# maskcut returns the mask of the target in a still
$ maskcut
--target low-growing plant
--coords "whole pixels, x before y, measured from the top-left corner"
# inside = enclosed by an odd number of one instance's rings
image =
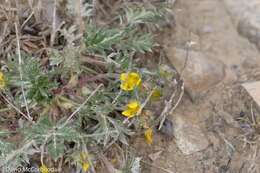
[[[32,104],[50,101],[52,96],[51,95],[50,90],[55,87],[57,86],[56,81],[55,82],[53,78],[54,72],[52,71],[48,71],[43,69],[38,59],[34,57],[28,57],[28,55],[26,55],[22,57],[23,62],[21,62],[22,76],[22,80],[20,77],[19,66],[18,58],[11,58],[7,63],[8,68],[8,72],[6,74],[7,85],[11,85],[9,86],[17,89],[17,98],[20,98],[20,104],[22,100],[22,91],[19,90],[23,87],[21,86],[23,86],[25,90],[25,96],[31,104],[31,102],[33,102]]]
[[[165,17],[155,9],[148,9],[143,6],[134,5],[123,10],[118,17],[118,23],[110,26],[103,27],[97,24],[92,20],[87,20],[83,41],[84,45],[78,45],[74,42],[81,42],[77,35],[71,36],[77,30],[70,28],[71,33],[65,29],[60,30],[60,34],[65,41],[64,49],[49,49],[48,62],[27,54],[20,55],[22,62],[15,56],[8,61],[0,79],[1,86],[1,95],[8,107],[14,108],[18,115],[22,115],[17,126],[11,131],[0,131],[0,165],[3,173],[9,172],[7,168],[17,168],[27,166],[33,162],[38,163],[41,173],[49,173],[48,168],[53,167],[61,168],[74,166],[77,172],[98,172],[101,160],[99,154],[115,144],[128,145],[129,137],[135,134],[143,134],[149,146],[153,141],[153,130],[157,117],[150,115],[145,110],[147,105],[153,100],[160,98],[164,94],[156,82],[164,77],[158,68],[150,71],[146,68],[140,68],[135,60],[136,54],[144,54],[152,51],[156,44],[151,33],[146,31],[147,24],[154,24]],[[112,169],[117,172],[129,172],[136,173],[140,172],[140,157],[129,156],[123,166]],[[9,136],[19,136],[20,142],[16,143],[9,140]],[[92,4],[83,7],[88,11],[83,17],[90,16]],[[22,113],[25,108],[28,113]]]

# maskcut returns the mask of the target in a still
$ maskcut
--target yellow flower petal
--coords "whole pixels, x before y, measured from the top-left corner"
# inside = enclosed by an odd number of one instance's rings
[[[157,89],[154,89],[152,92],[151,99],[154,101],[158,100],[162,95],[162,94],[161,90]]]
[[[82,163],[82,169],[85,173],[86,172],[89,170],[90,166],[91,165],[87,162],[83,162],[85,163]]]
[[[141,80],[139,74],[132,72],[131,72],[128,77],[129,79],[128,78],[129,82],[130,83],[137,86],[140,82]]]
[[[120,87],[122,90],[129,91],[133,90],[135,87],[140,86],[141,82],[141,79],[139,74],[134,72],[131,72],[127,73],[122,73],[120,76],[121,83]]]
[[[42,164],[40,168],[40,172],[43,173],[49,173],[48,167],[44,164]]]
[[[131,118],[135,116],[136,115],[132,112],[134,111],[128,110],[126,110],[122,112],[122,115],[127,116],[125,117]]]
[[[0,80],[3,80],[4,76],[4,75],[1,71],[0,73]]]
[[[80,155],[80,161],[82,168],[83,171],[86,172],[89,170],[90,166],[88,159],[88,157],[87,153],[83,152],[81,152]]]
[[[150,128],[148,128],[145,132],[144,134],[146,142],[147,142],[147,144],[151,145],[153,141],[153,130]]]
[[[0,89],[4,89],[4,88],[6,85],[4,74],[1,72],[0,73]]]
[[[132,101],[125,107],[127,107],[125,111],[122,112],[123,115],[129,118],[131,118],[135,116],[139,110],[140,108],[140,103],[137,101]]]
[[[140,103],[136,101],[134,101],[130,102],[127,106],[128,108],[133,109],[139,109],[140,105]]]
[[[136,83],[136,86],[140,86],[141,84],[141,79],[138,79]]]
[[[123,81],[125,81],[127,77],[127,73],[122,73],[120,76],[120,80]]]
[[[134,72],[130,72],[129,75],[129,77],[135,80],[138,80],[140,78],[139,74]]]
[[[129,84],[130,83],[125,82],[121,84],[120,87],[121,89],[126,91],[130,91],[134,89],[134,86]]]

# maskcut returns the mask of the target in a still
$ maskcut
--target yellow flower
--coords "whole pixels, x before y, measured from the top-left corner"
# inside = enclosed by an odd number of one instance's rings
[[[1,71],[0,74],[0,89],[4,89],[4,88],[6,84],[4,75]]]
[[[48,168],[45,164],[42,164],[40,168],[40,172],[43,173],[49,173]]]
[[[151,145],[153,141],[153,130],[150,128],[149,128],[145,131],[144,135],[145,139],[147,143],[147,144]]]
[[[131,102],[127,104],[127,106],[126,110],[122,112],[123,115],[129,118],[130,118],[134,117],[139,110],[140,108],[140,103],[137,101],[131,101]]]
[[[141,83],[141,79],[139,74],[134,72],[131,72],[127,73],[122,73],[120,76],[121,83],[120,87],[122,90],[129,91],[133,90],[134,88],[140,86]]]
[[[88,157],[86,153],[82,152],[81,154],[80,152],[80,161],[82,168],[83,171],[86,172],[89,170],[90,166],[89,162],[88,161]]]
[[[162,95],[162,93],[160,89],[154,89],[152,92],[151,98],[153,101],[157,101]]]
[[[86,172],[89,170],[90,166],[88,162],[84,162],[83,164],[82,162],[82,169],[85,173]]]

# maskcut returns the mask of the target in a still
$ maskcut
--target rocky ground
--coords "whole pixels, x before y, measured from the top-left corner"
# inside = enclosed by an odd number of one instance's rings
[[[168,57],[171,62],[180,74],[185,83],[185,94],[181,103],[175,112],[169,118],[174,122],[174,138],[171,140],[155,135],[154,144],[151,148],[142,147],[142,142],[136,142],[136,147],[142,148],[141,153],[144,153],[151,162],[147,163],[148,172],[189,173],[256,173],[260,172],[259,133],[259,111],[257,103],[257,92],[252,92],[250,96],[242,84],[260,80],[260,55],[258,50],[260,41],[259,35],[260,31],[259,11],[260,3],[258,0],[252,0],[249,2],[246,0],[202,0],[198,1],[190,0],[178,0],[175,4],[174,9],[176,24],[175,29],[168,32],[165,37],[165,50]]]

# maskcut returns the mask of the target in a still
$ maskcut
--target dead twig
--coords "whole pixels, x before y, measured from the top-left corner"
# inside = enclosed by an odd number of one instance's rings
[[[169,100],[170,101],[165,101],[165,106],[159,117],[160,121],[160,124],[158,130],[159,130],[161,129],[168,114],[170,109],[171,109],[173,100],[176,94],[176,90],[175,89],[171,96]]]
[[[189,40],[186,44],[186,52],[185,61],[183,66],[180,72],[180,77],[182,78],[183,73],[188,63],[189,57],[190,53],[189,55],[191,44],[192,46],[191,41],[191,33],[189,30]]]
[[[183,96],[184,92],[184,82],[182,82],[181,91],[180,95],[175,105],[173,107],[172,104],[174,98],[175,98],[177,90],[174,91],[171,96],[168,102],[167,100],[165,103],[165,106],[159,117],[160,121],[160,124],[158,130],[160,130],[161,129],[166,118],[168,114],[170,114],[176,109],[180,102]]]
[[[176,103],[170,111],[170,114],[173,113],[173,112],[177,107],[181,101],[184,94],[184,90],[185,86],[184,88],[184,82],[182,82],[181,91],[180,97],[178,99]]]
[[[103,61],[99,60],[97,60],[88,56],[82,55],[80,59],[82,61],[80,62],[85,62],[91,64],[98,65],[99,66],[106,67],[107,65],[107,63]]]
[[[256,126],[257,122],[256,124],[256,121],[255,115],[253,109],[253,105],[252,101],[250,106],[251,114],[251,115],[253,126]]]

